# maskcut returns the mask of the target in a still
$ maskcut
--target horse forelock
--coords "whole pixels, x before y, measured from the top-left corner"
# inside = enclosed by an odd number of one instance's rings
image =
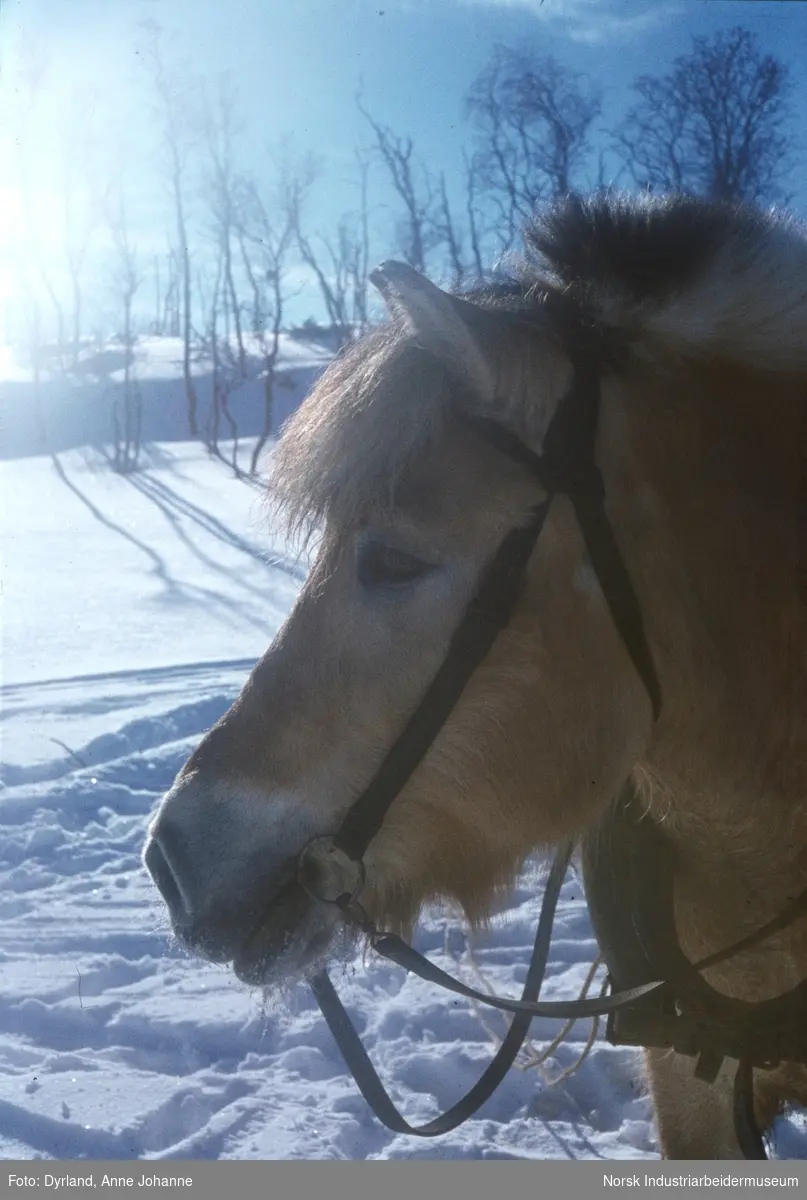
[[[351,345],[329,366],[285,428],[271,460],[268,502],[290,538],[305,544],[328,522],[341,529],[353,528],[368,510],[392,510],[398,485],[411,465],[429,456],[439,444],[444,424],[461,391],[435,359],[423,352],[398,322],[392,322]]]
[[[354,527],[369,512],[392,512],[404,481],[416,470],[427,468],[439,453],[448,424],[466,415],[491,412],[498,404],[500,417],[515,395],[521,408],[532,379],[528,362],[523,363],[523,379],[514,387],[514,368],[492,363],[492,371],[502,375],[492,400],[479,398],[452,366],[421,345],[418,338],[396,320],[349,346],[327,369],[287,425],[272,457],[267,500],[289,539],[307,544],[327,522],[342,531]]]

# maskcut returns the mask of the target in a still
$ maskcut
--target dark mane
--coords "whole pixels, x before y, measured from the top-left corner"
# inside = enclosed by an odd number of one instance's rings
[[[570,197],[539,215],[526,228],[527,263],[535,269],[537,262],[549,265],[552,273],[566,285],[616,285],[638,300],[662,298],[690,286],[695,276],[708,266],[733,229],[744,225],[748,237],[760,236],[765,228],[757,213],[739,208],[707,203],[692,197],[674,196],[646,203],[622,196],[603,196],[584,199]]]
[[[711,354],[767,370],[804,371],[807,360],[807,232],[802,224],[781,211],[762,212],[742,204],[713,203],[693,196],[673,195],[663,197],[602,193],[586,198],[568,197],[537,213],[523,230],[523,256],[508,261],[509,278],[475,291],[470,297],[483,306],[522,312],[541,303],[550,290],[587,311],[596,323],[649,344],[665,344],[675,354]]]

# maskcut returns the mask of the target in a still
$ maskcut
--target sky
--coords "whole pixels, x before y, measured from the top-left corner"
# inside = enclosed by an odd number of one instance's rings
[[[358,88],[375,118],[412,137],[417,154],[433,168],[445,169],[451,187],[459,184],[462,147],[471,144],[471,131],[463,112],[463,97],[498,43],[553,55],[603,86],[604,112],[594,136],[595,149],[606,144],[605,127],[616,120],[630,99],[630,83],[639,72],[662,72],[691,47],[691,36],[741,24],[758,32],[765,48],[791,65],[796,83],[794,102],[797,128],[807,125],[807,80],[802,49],[807,43],[807,5],[775,0],[427,0],[156,0],[0,0],[0,160],[7,162],[0,181],[0,335],[13,323],[23,273],[43,288],[43,262],[52,289],[66,289],[64,196],[69,179],[76,228],[91,200],[115,181],[125,196],[127,217],[141,258],[165,251],[170,219],[160,164],[158,121],[144,53],[148,23],[159,25],[163,57],[173,76],[197,95],[226,71],[236,85],[243,125],[235,147],[238,165],[268,179],[272,154],[283,141],[297,153],[314,152],[321,160],[323,174],[311,193],[308,214],[312,231],[332,228],[339,214],[358,206],[353,158],[355,147],[369,145],[368,127],[354,104]],[[94,272],[93,304],[100,324],[113,303],[103,256],[109,240],[98,217],[86,262]],[[394,220],[390,195],[377,171],[372,186],[374,228],[382,254]],[[299,319],[317,302],[305,270],[297,270],[296,284],[301,290],[290,311]],[[803,211],[807,194],[803,145],[793,190]],[[37,245],[35,266],[21,264],[24,246]],[[199,235],[204,231],[201,213],[190,213]],[[200,210],[203,199],[200,188],[190,206]]]

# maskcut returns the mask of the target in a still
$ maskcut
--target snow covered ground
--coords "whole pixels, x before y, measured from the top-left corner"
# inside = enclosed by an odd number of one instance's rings
[[[76,1158],[653,1158],[658,1149],[635,1053],[597,1041],[579,1071],[553,1086],[549,1081],[576,1059],[589,1033],[581,1022],[541,1069],[514,1070],[479,1115],[454,1133],[427,1142],[391,1134],[369,1115],[308,993],[302,988],[290,1008],[266,1004],[224,969],[191,961],[170,945],[160,905],[139,861],[146,824],[154,805],[203,732],[227,708],[292,603],[304,569],[273,541],[262,520],[258,492],[192,444],[151,446],[143,471],[127,479],[110,473],[97,451],[82,449],[0,463],[3,621],[0,778],[0,1156]],[[376,1063],[409,1121],[425,1121],[456,1100],[486,1065],[501,1016],[485,1017],[391,966],[357,962],[336,981]],[[472,957],[489,985],[516,995],[525,971],[540,904],[540,872],[532,866]],[[547,997],[575,997],[596,951],[578,881],[571,874],[564,888],[552,949]],[[468,980],[475,979],[462,928],[448,915],[432,911],[423,921],[417,945]],[[777,1148],[782,1157],[804,1156],[807,1146],[804,1125],[796,1121],[781,1124]],[[532,1040],[539,1051],[558,1030],[553,1022],[535,1021]]]
[[[60,354],[55,347],[40,350],[40,370],[36,380],[31,366],[6,347],[0,346],[0,459],[64,450],[113,440],[113,410],[120,405],[127,352],[119,342],[83,345],[75,371],[71,368],[69,351]],[[130,355],[130,378],[142,401],[142,437],[147,442],[177,441],[188,436],[187,407],[182,379],[183,343],[178,337],[145,336],[138,339]],[[273,429],[277,429],[309,389],[313,380],[332,357],[333,346],[325,333],[315,342],[296,335],[281,334],[273,395]],[[253,335],[244,335],[246,378],[229,394],[229,405],[240,435],[258,435],[263,427],[264,394],[263,361],[259,344]],[[198,397],[200,429],[206,429],[212,391],[212,361],[201,350],[192,352],[191,372]]]

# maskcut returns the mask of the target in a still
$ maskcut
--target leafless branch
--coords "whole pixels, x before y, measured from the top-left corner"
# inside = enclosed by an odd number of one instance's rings
[[[757,203],[785,199],[780,186],[791,164],[794,141],[788,129],[790,80],[787,67],[761,51],[756,34],[738,27],[709,36],[695,36],[691,53],[677,58],[670,73],[660,77],[641,75],[633,86],[639,98],[614,133],[614,141],[636,183],[656,189],[690,191],[718,200]]]

